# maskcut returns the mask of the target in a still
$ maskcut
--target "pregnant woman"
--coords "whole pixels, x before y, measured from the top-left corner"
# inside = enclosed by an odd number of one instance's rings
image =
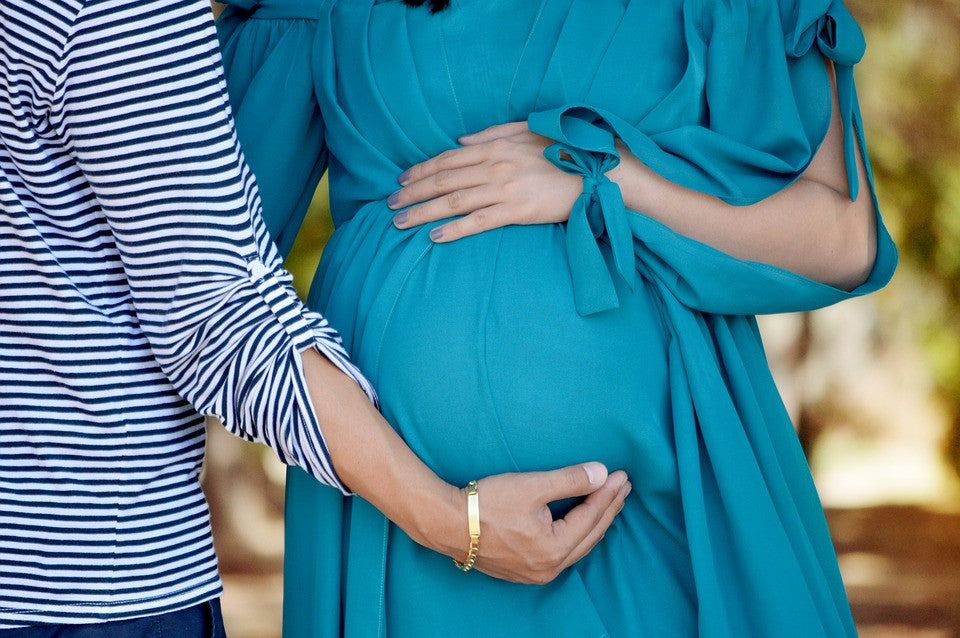
[[[308,299],[342,334],[349,351],[380,392],[384,414],[414,451],[442,477],[458,485],[494,473],[552,468],[592,458],[627,471],[634,486],[621,514],[592,553],[547,585],[517,584],[455,569],[448,558],[419,546],[363,499],[344,499],[293,468],[288,477],[285,636],[639,636],[798,637],[856,635],[832,546],[811,475],[767,367],[753,314],[814,309],[878,289],[892,277],[897,254],[876,210],[851,71],[864,49],[862,33],[840,0],[454,0],[450,3],[389,0],[235,0],[218,24],[242,146],[261,186],[266,217],[282,247],[289,248],[316,183],[328,168],[334,230]]]

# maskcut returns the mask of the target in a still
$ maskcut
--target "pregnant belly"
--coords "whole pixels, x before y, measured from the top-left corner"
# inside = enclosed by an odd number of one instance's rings
[[[385,211],[369,211],[335,233],[313,292],[318,305],[343,335],[354,358],[379,391],[385,415],[423,460],[448,481],[460,484],[491,473],[546,469],[594,459],[629,472],[637,495],[674,494],[676,489],[676,468],[669,415],[665,335],[646,283],[638,279],[634,292],[621,285],[619,309],[584,318],[575,311],[561,225],[509,227],[448,244],[434,245],[427,236],[429,228],[403,232],[393,228]]]

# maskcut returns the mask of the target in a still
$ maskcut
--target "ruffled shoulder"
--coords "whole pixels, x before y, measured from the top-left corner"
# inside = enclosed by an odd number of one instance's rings
[[[230,17],[240,14],[248,16],[254,14],[260,19],[315,19],[322,16],[336,0],[217,0],[221,3],[227,5],[226,16]]]
[[[781,21],[784,31],[785,51],[794,57],[802,57],[815,47],[823,54],[839,65],[852,66],[861,60],[864,54],[866,45],[862,30],[841,0],[782,0],[779,2]]]
[[[742,36],[761,36],[781,34],[785,53],[796,58],[802,57],[816,47],[825,55],[836,62],[850,66],[860,61],[865,51],[865,41],[862,31],[842,0],[686,0],[694,4],[701,18],[699,27],[706,40],[738,34]]]
[[[261,0],[216,0],[222,4],[228,5],[242,10],[249,11],[253,9],[260,4]]]
[[[819,147],[829,126],[831,107],[830,85],[823,58],[831,59],[837,72],[843,123],[845,128],[851,195],[855,197],[858,190],[853,152],[854,113],[855,107],[852,67],[863,57],[865,43],[861,29],[840,0],[691,0],[700,3],[705,75],[704,98],[709,114],[708,128],[730,142],[754,150],[759,179],[753,189],[748,175],[742,195],[746,202],[767,195],[778,185],[774,182],[799,177]],[[781,173],[777,181],[762,179],[765,168]]]
[[[603,168],[616,153],[613,140],[617,138],[648,167],[670,181],[719,198],[733,205],[752,205],[788,187],[803,175],[826,137],[833,107],[830,77],[825,58],[831,61],[836,74],[840,118],[843,126],[845,164],[851,200],[860,194],[856,155],[862,149],[867,176],[863,195],[873,198],[877,211],[878,258],[868,281],[851,294],[809,281],[790,287],[790,295],[753,295],[755,299],[783,299],[784,305],[732,306],[726,303],[733,298],[721,285],[697,289],[698,299],[685,297],[692,308],[724,313],[742,309],[747,314],[814,308],[878,289],[891,278],[897,262],[896,249],[879,214],[856,95],[853,67],[864,56],[863,32],[840,0],[684,0],[685,73],[673,91],[637,122],[595,105],[579,102],[529,115],[530,130],[557,141],[572,159],[581,161],[575,171],[591,177],[587,182],[591,189],[602,181]],[[677,279],[678,268],[704,269],[711,260],[719,270],[732,268],[731,282],[742,282],[746,269],[763,281],[774,272],[779,282],[801,278],[770,266],[741,263],[660,227],[643,238],[647,246],[659,245],[658,263],[668,263],[678,255],[685,257],[671,264],[673,280],[696,281],[697,273]],[[577,306],[587,313],[614,306],[611,283],[595,301]],[[636,239],[639,225],[656,226],[641,215],[630,217]],[[607,239],[618,257],[617,231],[606,227]],[[578,256],[571,253],[571,270],[587,271]],[[603,265],[595,259],[598,266],[574,280],[603,279],[592,275]],[[719,294],[705,302],[701,294],[706,288]],[[800,302],[799,289],[809,291],[809,297]],[[615,215],[605,210],[604,225]],[[590,239],[585,232],[580,243],[587,245]],[[743,286],[731,285],[730,290],[744,290]],[[561,169],[570,170],[563,162],[556,162]]]
[[[255,175],[267,228],[284,256],[290,251],[326,161],[322,119],[316,101],[312,60],[318,31],[317,14],[324,8],[326,0],[225,0],[229,5],[218,18],[217,27],[227,87],[240,143],[246,160]]]
[[[534,127],[544,125],[544,136],[559,126],[569,128],[571,119],[580,119],[619,136],[649,167],[670,180],[737,205],[753,204],[787,187],[803,174],[827,135],[833,106],[829,73],[824,57],[832,62],[836,75],[848,181],[851,199],[860,193],[856,167],[856,149],[865,148],[852,68],[863,57],[865,46],[862,30],[840,0],[683,0],[686,69],[676,87],[638,121],[626,120],[594,105],[577,102],[535,117]]]
[[[854,199],[858,193],[854,138],[859,126],[852,67],[864,56],[865,42],[862,30],[841,0],[691,0],[700,3],[705,72],[704,97],[709,113],[709,130],[756,151],[757,169],[780,166],[779,180],[758,180],[756,191],[746,183],[742,199],[749,201],[765,195],[802,174],[824,139],[830,121],[831,103],[830,85],[823,58],[832,61],[836,73],[843,126],[850,194]]]

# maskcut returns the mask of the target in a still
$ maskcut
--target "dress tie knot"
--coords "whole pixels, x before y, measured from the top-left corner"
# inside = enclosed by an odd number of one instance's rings
[[[626,217],[627,213],[618,184],[609,179],[606,173],[619,165],[620,157],[613,148],[611,133],[610,152],[587,151],[562,143],[556,143],[545,149],[544,156],[564,172],[580,176],[583,182],[583,191],[572,207],[567,226],[566,243],[576,308],[579,314],[584,316],[619,307],[619,300],[610,266],[606,254],[611,256],[616,274],[632,291],[636,274],[634,266],[633,241]]]

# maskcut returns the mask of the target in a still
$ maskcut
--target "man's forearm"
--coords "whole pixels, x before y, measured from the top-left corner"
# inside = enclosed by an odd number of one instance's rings
[[[419,543],[445,554],[456,554],[468,536],[465,498],[460,498],[460,490],[442,480],[417,457],[371,403],[359,386],[314,349],[303,352],[304,369],[309,390],[335,469],[344,483],[354,492],[370,502]]]

